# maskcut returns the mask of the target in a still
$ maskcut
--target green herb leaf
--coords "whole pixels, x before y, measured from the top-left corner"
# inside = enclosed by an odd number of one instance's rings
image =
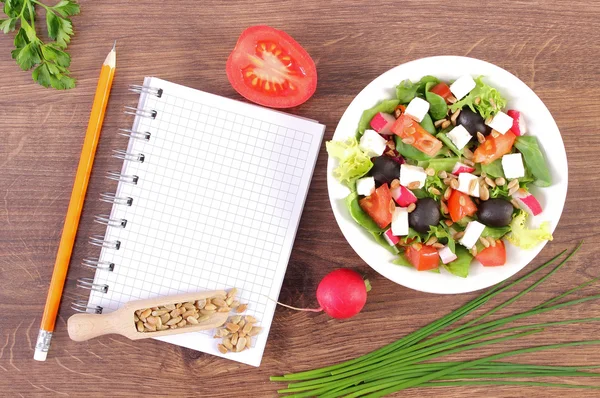
[[[404,266],[412,268],[414,267],[412,265],[406,257],[404,253],[401,253],[397,258],[392,261],[393,264],[398,265]]]
[[[380,102],[371,108],[364,111],[361,116],[358,126],[358,131],[359,135],[363,134],[365,130],[369,129],[370,125],[370,122],[376,114],[380,112],[393,114],[395,109],[400,102],[397,100],[394,99],[390,100],[385,100]]]
[[[27,44],[23,48],[13,51],[18,51],[16,54],[13,52],[13,56],[20,67],[24,70],[29,70],[35,65],[41,62],[38,51],[39,49],[37,42],[32,42]]]
[[[528,228],[526,225],[528,214],[524,211],[521,210],[513,219],[510,225],[512,231],[506,236],[509,242],[523,249],[530,249],[536,246],[540,243],[544,241],[553,239],[550,229],[550,225],[548,221],[542,222],[538,228],[532,229]]]
[[[515,146],[522,154],[525,165],[535,179],[533,182],[536,186],[545,187],[550,186],[552,182],[550,172],[547,166],[547,164],[536,137],[532,136],[519,136],[515,141]]]
[[[431,114],[434,119],[438,120],[446,117],[448,111],[448,107],[446,103],[445,99],[438,95],[429,91],[437,82],[428,82],[425,87],[425,96],[430,105],[429,113]]]
[[[467,249],[462,246],[457,246],[455,249],[455,254],[457,255],[457,259],[447,264],[443,265],[445,269],[454,275],[464,278],[468,276],[470,265],[472,261],[473,257]]]
[[[45,59],[55,62],[58,66],[65,67],[65,68],[70,66],[71,58],[69,54],[63,51],[59,48],[54,47],[52,44],[47,44],[42,46],[42,53]]]
[[[0,19],[0,30],[2,30],[5,34],[9,32],[14,31],[17,19],[15,18],[9,18],[7,19]]]
[[[56,40],[57,45],[65,49],[70,41],[70,37],[73,33],[72,24],[70,20],[65,18],[59,18],[60,24],[59,30],[57,31]]]
[[[486,226],[483,231],[481,235],[483,237],[491,237],[495,239],[499,239],[503,237],[505,235],[511,230],[510,226],[502,227],[492,227]]]
[[[69,0],[63,0],[51,8],[55,11],[64,17],[76,15],[80,13],[80,6],[76,2]]]
[[[441,132],[435,136],[441,141],[453,152],[458,156],[462,156],[462,151],[457,148],[456,146],[445,133]]]
[[[56,41],[58,34],[61,27],[61,23],[58,17],[53,12],[49,11],[46,12],[46,16],[47,28],[49,37]]]
[[[436,172],[442,171],[451,172],[455,164],[460,161],[460,157],[449,157],[445,158],[435,158],[428,161],[422,161],[417,164],[423,168],[432,167]]]

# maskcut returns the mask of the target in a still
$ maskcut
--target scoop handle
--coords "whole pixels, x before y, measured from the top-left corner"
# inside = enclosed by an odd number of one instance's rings
[[[117,320],[118,312],[112,312],[114,313],[102,314],[76,314],[71,316],[68,320],[67,324],[69,337],[74,341],[85,341],[98,336],[120,332],[115,322]]]

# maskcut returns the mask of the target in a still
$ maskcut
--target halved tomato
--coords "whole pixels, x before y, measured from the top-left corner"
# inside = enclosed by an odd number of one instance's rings
[[[373,192],[370,196],[360,199],[359,204],[362,209],[375,221],[380,228],[385,228],[392,222],[392,215],[395,208],[395,204],[392,198],[390,189],[389,189],[388,184],[383,184]]]
[[[473,160],[476,163],[489,164],[495,160],[500,158],[504,155],[510,153],[511,150],[517,136],[509,129],[504,135],[492,132],[492,134],[488,135],[484,143],[479,145],[479,147],[475,150]]]
[[[506,262],[506,251],[505,246],[502,240],[496,240],[495,246],[490,246],[484,249],[474,257],[484,266],[503,266]]]
[[[438,268],[440,259],[438,251],[434,247],[418,244],[413,244],[407,248],[405,254],[410,263],[419,271],[423,271]]]
[[[315,63],[305,49],[286,33],[268,26],[259,25],[247,28],[241,35],[227,61],[226,70],[228,78],[234,89],[240,94],[251,101],[265,106],[277,108],[287,108],[296,106],[303,103],[310,98],[316,89],[317,81],[317,73]]]
[[[441,141],[428,132],[417,122],[404,114],[402,114],[394,123],[391,128],[392,132],[402,138],[404,142],[410,143],[414,147],[419,150],[432,157],[436,155],[443,145]]]
[[[448,200],[448,208],[452,221],[456,222],[460,221],[463,217],[467,216],[471,216],[477,212],[477,208],[475,204],[472,200],[470,196],[457,190],[453,190]]]

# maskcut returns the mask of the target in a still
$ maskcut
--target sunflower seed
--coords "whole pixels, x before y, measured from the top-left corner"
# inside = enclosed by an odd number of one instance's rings
[[[245,318],[246,323],[256,323],[257,321],[257,320],[254,316],[248,315],[246,315]]]
[[[451,121],[447,120],[446,120],[441,124],[441,128],[444,129],[448,128],[451,124]]]
[[[149,316],[146,320],[146,324],[147,323],[150,325],[156,326],[158,317]]]
[[[434,176],[435,174],[435,169],[434,169],[430,167],[429,167],[425,169],[425,173],[429,176]]]
[[[158,310],[152,311],[152,316],[162,316],[164,314],[169,312],[168,310],[164,309],[160,309]]]
[[[425,244],[425,245],[430,246],[437,242],[438,240],[439,239],[435,236],[431,236],[433,237],[429,238]]]
[[[448,176],[447,172],[444,170],[440,170],[438,173],[438,177],[442,179],[446,179]]]
[[[201,300],[197,300],[195,304],[196,308],[201,309],[203,309],[206,304],[206,300],[204,299],[199,299]]]
[[[188,310],[194,310],[195,308],[195,307],[194,303],[190,302],[187,302],[183,304],[184,305],[182,306]]]
[[[138,318],[137,314],[134,314],[134,322],[138,322],[139,320],[139,316]]]
[[[500,135],[501,134],[497,131],[493,129],[492,128],[491,136],[494,138],[498,138]]]
[[[412,190],[413,189],[418,189],[420,186],[420,182],[418,181],[412,181],[414,182],[410,182],[407,186],[407,188]]]
[[[484,135],[480,132],[478,131],[476,135],[479,143],[483,144],[486,140]]]
[[[232,297],[230,297],[225,300],[225,301],[227,305],[227,306],[231,306],[234,300],[234,298]]]
[[[469,148],[465,147],[462,151],[464,157],[468,160],[472,160],[474,155],[473,154],[473,153]]]
[[[513,199],[510,201],[514,208],[519,209],[520,207],[518,202],[514,199]]]
[[[475,164],[472,160],[468,159],[464,159],[463,161],[466,165],[470,166],[474,166]]]
[[[466,205],[466,201],[464,197],[464,196],[461,195],[459,199],[459,202],[460,206],[464,206]]]
[[[237,324],[242,320],[242,316],[240,315],[237,315],[233,316],[228,320],[232,323]]]
[[[236,346],[239,338],[239,334],[237,333],[233,333],[231,337],[231,344],[235,346],[235,344]]]
[[[453,235],[453,239],[457,240],[461,239],[464,235],[464,232],[462,231],[458,232],[457,232]]]
[[[451,188],[447,188],[444,193],[443,198],[446,200],[448,200],[450,197],[452,193],[452,189]]]
[[[246,324],[245,320],[242,320],[238,323],[237,324],[241,330],[245,325]]]
[[[169,313],[166,313],[162,315],[161,314],[160,318],[163,324],[167,322],[171,317]]]
[[[145,331],[149,331],[153,332],[156,331],[156,327],[155,325],[151,325],[147,323],[144,323],[143,325],[145,329]]]
[[[422,244],[417,242],[416,242],[411,245],[415,250],[420,251],[422,247]]]
[[[481,99],[479,96],[475,98],[474,103],[475,105],[479,105],[480,101],[481,103]]]
[[[448,226],[449,226],[453,225],[453,221],[451,220],[445,220],[445,224]]]
[[[477,253],[477,248],[475,244],[470,250],[471,253],[474,258],[476,256],[478,252]]]
[[[175,305],[176,309],[180,308],[182,305],[182,303],[176,303]]]
[[[136,326],[138,332],[144,332],[144,323],[141,321],[137,321]]]
[[[185,319],[183,319],[176,325],[179,327],[183,327],[187,325],[187,323]]]
[[[165,309],[171,311],[177,308],[176,307],[174,304],[168,304],[164,306]]]
[[[479,241],[483,244],[486,248],[490,246],[490,242],[484,237],[480,237]]]
[[[458,109],[452,115],[450,119],[453,125],[456,125],[456,122],[459,115],[461,111],[462,110]]]
[[[440,249],[444,247],[444,245],[438,242],[439,243],[435,243],[431,246],[437,249]]]
[[[241,304],[236,308],[236,312],[238,313],[242,313],[245,312],[247,308],[247,304]]]
[[[429,190],[430,193],[434,195],[441,195],[441,193],[438,189],[434,187],[430,187]]]
[[[513,195],[519,190],[519,186],[517,185],[509,189],[508,194],[512,196]]]
[[[262,331],[262,327],[255,326],[254,325],[248,334],[250,336],[255,336],[257,335]]]
[[[230,307],[233,309],[237,308],[240,304],[239,301],[235,300],[234,300],[231,305]]]
[[[490,124],[493,118],[494,117],[490,116],[489,117],[485,119],[485,124],[488,125],[489,125],[489,122]]]
[[[242,331],[244,334],[248,334],[251,331],[253,323],[246,323],[243,328]]]
[[[479,190],[480,198],[483,201],[485,201],[489,199],[490,198],[490,194],[488,189],[487,186],[480,186]]]
[[[145,321],[147,317],[151,315],[152,310],[149,308],[148,308],[141,312],[139,316],[140,320]]]
[[[473,193],[477,188],[478,183],[478,179],[473,179],[475,180],[470,181],[468,191],[469,193]],[[461,196],[460,200],[465,198]],[[463,205],[462,203],[461,205]],[[463,201],[464,203],[464,200]]]
[[[447,215],[449,211],[447,205],[444,201],[441,201],[440,209],[441,209],[442,214]]]
[[[496,240],[491,237],[488,237],[488,239],[490,246],[495,247],[496,245]]]
[[[216,310],[217,308],[217,306],[213,304],[209,304],[205,305],[204,309],[207,310]]]
[[[411,213],[415,210],[416,206],[415,203],[411,203],[407,208],[407,212],[410,213]]]
[[[187,311],[186,311],[182,314],[181,315],[184,319],[194,315],[196,314],[196,311],[194,310],[189,310]]]
[[[220,307],[217,309],[217,313],[218,312],[224,313],[223,312],[227,313],[231,311],[231,308],[230,308],[226,306],[224,307]]]
[[[192,316],[188,316],[186,319],[187,322],[194,325],[199,323],[198,322],[197,319]]]
[[[218,344],[218,347],[217,345],[219,352],[221,352],[222,354],[226,354],[228,352],[228,348],[227,348],[222,344]]]
[[[229,337],[225,337],[222,341],[222,343],[227,349],[231,350],[233,349],[233,345]]]
[[[206,315],[210,315],[215,313],[217,311],[213,310],[201,309],[200,312],[201,314]]]
[[[182,317],[180,316],[176,316],[178,317],[175,317],[166,322],[166,325],[169,326],[175,325],[182,321]]]
[[[240,337],[237,342],[235,351],[238,352],[242,351],[245,347],[246,349],[246,338],[244,337]]]
[[[230,322],[225,325],[226,328],[232,332],[237,332],[240,328],[238,324],[235,324]]]
[[[455,98],[453,95],[450,95],[446,100],[451,104],[453,104],[457,102],[456,96]]]
[[[452,179],[450,183],[450,187],[453,189],[458,189],[459,185],[458,180],[456,179]]]
[[[519,180],[518,179],[514,179],[509,182],[507,187],[510,189],[516,186],[518,186],[519,182]]]
[[[212,300],[213,305],[217,306],[218,307],[225,307],[227,305],[225,301],[226,300],[216,298]]]
[[[488,186],[489,185],[492,188],[496,187],[496,185],[494,181],[489,177],[486,176],[484,179],[484,180]]]
[[[434,122],[434,126],[437,128],[441,126],[447,119],[443,118],[445,119],[441,119]]]
[[[501,186],[505,185],[506,181],[503,177],[499,177],[494,180],[494,181],[497,186]]]
[[[251,339],[252,338],[248,337],[246,339],[246,347],[244,348],[249,349],[251,348]]]

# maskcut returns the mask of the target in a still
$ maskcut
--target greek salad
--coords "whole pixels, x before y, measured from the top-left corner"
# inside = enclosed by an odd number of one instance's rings
[[[459,277],[467,277],[474,258],[485,267],[502,266],[506,263],[506,245],[509,243],[527,250],[546,240],[552,240],[549,222],[541,222],[537,228],[527,228],[526,219],[542,213],[542,205],[530,191],[531,186],[546,187],[551,185],[551,176],[537,138],[528,134],[524,115],[517,109],[506,109],[508,103],[498,90],[486,83],[483,78],[464,75],[452,82],[444,82],[433,76],[425,76],[416,82],[404,80],[396,88],[396,98],[383,100],[373,107],[364,111],[359,122],[356,136],[344,141],[330,141],[326,143],[328,154],[340,161],[334,171],[335,177],[352,191],[345,201],[351,217],[372,235],[376,242],[396,255],[395,264],[412,267],[417,270],[438,272],[442,268]]]

